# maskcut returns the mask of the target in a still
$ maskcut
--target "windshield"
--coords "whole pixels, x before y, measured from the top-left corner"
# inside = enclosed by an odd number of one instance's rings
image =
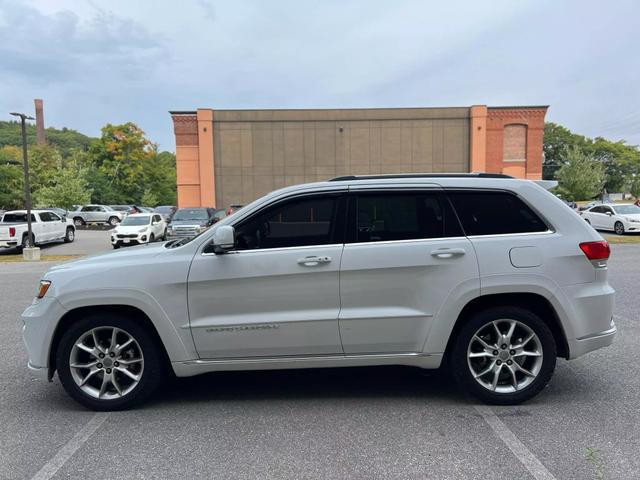
[[[612,207],[616,214],[640,214],[640,207],[633,205],[617,205],[619,206],[614,206]]]
[[[150,222],[150,216],[144,215],[146,216],[129,216],[124,219],[119,225],[126,226],[137,226],[148,225]]]
[[[202,209],[181,209],[176,212],[172,220],[184,221],[185,220],[195,220],[204,221],[208,220],[208,214],[206,210]]]
[[[172,207],[156,207],[154,211],[157,213],[164,214],[170,214],[172,211]]]

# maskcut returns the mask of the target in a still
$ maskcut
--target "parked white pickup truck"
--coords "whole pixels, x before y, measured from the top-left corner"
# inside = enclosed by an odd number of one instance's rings
[[[72,221],[60,216],[54,212],[49,210],[32,210],[31,214],[33,243],[35,245],[39,245],[59,241],[63,241],[66,243],[73,242],[75,237],[75,228]],[[20,249],[24,248],[27,244],[28,233],[27,214],[26,210],[6,211],[0,221],[0,248],[10,248],[17,247]]]

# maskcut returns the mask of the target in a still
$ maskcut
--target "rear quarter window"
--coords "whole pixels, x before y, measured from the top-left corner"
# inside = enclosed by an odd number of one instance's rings
[[[490,235],[543,232],[548,230],[548,226],[533,210],[514,194],[508,192],[486,191],[456,191],[447,192],[467,235]]]

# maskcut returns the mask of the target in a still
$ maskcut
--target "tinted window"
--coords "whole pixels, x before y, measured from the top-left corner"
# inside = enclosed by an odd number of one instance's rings
[[[593,207],[592,207],[589,211],[593,213],[603,213],[603,207],[597,206]]]
[[[545,223],[523,202],[515,195],[505,192],[491,192],[469,191],[467,192],[450,192],[449,196],[460,219],[467,235],[489,235],[546,231],[548,229]]]
[[[208,220],[209,217],[206,209],[197,209],[181,209],[176,212],[172,220],[180,221],[197,220]]]
[[[60,218],[56,215],[51,212],[43,212],[39,213],[41,221],[45,222],[60,221]]]
[[[8,213],[3,216],[3,222],[27,222],[27,217],[26,213]],[[36,222],[35,214],[31,214],[31,220],[32,222]]]
[[[355,214],[357,231],[355,237],[355,242],[371,242],[445,237],[462,235],[458,222],[445,198],[441,194],[417,192],[400,194],[390,192],[358,196]]]
[[[236,229],[237,248],[240,250],[291,247],[313,245],[321,245],[334,243],[338,197],[317,197],[315,198],[301,199],[290,201],[257,214],[241,224]]]

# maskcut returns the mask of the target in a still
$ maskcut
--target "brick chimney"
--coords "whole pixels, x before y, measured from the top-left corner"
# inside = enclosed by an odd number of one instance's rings
[[[43,99],[34,99],[35,106],[36,118],[36,139],[38,145],[42,145],[46,143],[45,134],[44,120],[43,111]]]

